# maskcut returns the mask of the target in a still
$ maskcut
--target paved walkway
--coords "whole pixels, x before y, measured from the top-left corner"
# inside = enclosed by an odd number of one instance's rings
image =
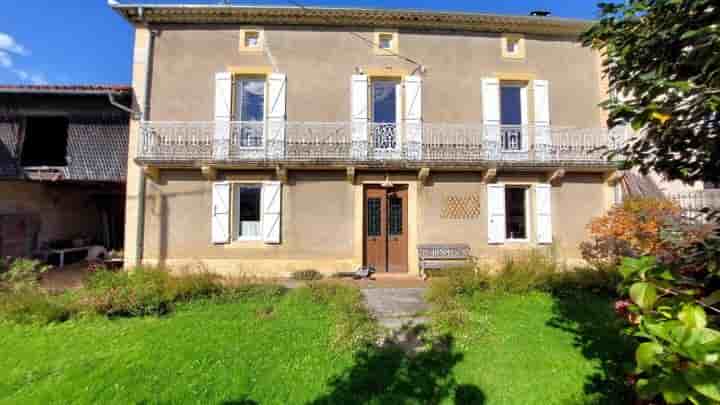
[[[424,323],[428,320],[422,314],[429,309],[429,305],[424,297],[426,288],[381,288],[369,287],[361,290],[365,298],[368,308],[381,325],[393,331],[397,331],[404,326],[410,325],[412,326]]]

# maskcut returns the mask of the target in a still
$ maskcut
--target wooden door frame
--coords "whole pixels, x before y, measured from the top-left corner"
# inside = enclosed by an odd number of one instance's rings
[[[395,179],[390,175],[392,183],[398,185],[407,185],[408,197],[408,225],[408,275],[419,274],[418,259],[417,251],[418,237],[420,229],[420,208],[418,202],[418,192],[419,184],[417,180]],[[352,262],[355,267],[363,265],[364,259],[364,236],[365,232],[364,225],[364,191],[366,185],[378,185],[382,184],[382,180],[370,180],[366,181],[359,181],[353,184],[354,201],[353,214],[354,218],[353,229],[353,258]]]

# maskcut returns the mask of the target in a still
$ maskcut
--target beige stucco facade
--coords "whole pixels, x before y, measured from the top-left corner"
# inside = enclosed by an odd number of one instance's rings
[[[197,167],[178,169],[160,168],[147,180],[143,261],[174,266],[197,262],[227,274],[287,275],[295,271],[312,269],[327,273],[352,270],[363,262],[363,185],[390,181],[408,186],[409,230],[408,264],[411,275],[418,271],[416,245],[423,243],[469,243],[473,256],[485,261],[496,261],[505,255],[535,247],[553,250],[561,259],[579,260],[578,244],[587,237],[585,226],[592,217],[602,214],[611,201],[607,167],[586,167],[576,171],[568,170],[554,182],[551,190],[553,244],[540,246],[534,238],[534,193],[529,193],[529,241],[491,246],[488,241],[487,182],[533,187],[538,184],[547,184],[556,167],[539,170],[502,169],[492,178],[484,170],[433,170],[428,179],[420,179],[417,171],[400,168],[359,170],[349,180],[344,168],[291,169],[283,180],[281,243],[268,245],[260,241],[217,244],[211,243],[212,181],[259,182],[278,179],[275,171],[240,166],[218,168],[216,178],[210,178]],[[373,39],[374,29],[306,26],[260,26],[269,54],[238,49],[242,25],[153,25],[157,32],[152,49],[149,120],[158,121],[213,121],[215,73],[229,71],[261,72],[275,70],[287,75],[287,121],[324,122],[348,121],[350,116],[350,77],[359,70],[377,75],[402,76],[415,72],[416,66],[395,56],[381,56],[349,32]],[[598,56],[570,37],[530,34],[524,36],[525,58],[503,58],[499,33],[399,29],[398,53],[423,64],[423,121],[431,123],[475,124],[482,121],[481,79],[489,77],[519,81],[547,80],[550,84],[550,124],[594,129],[603,126],[603,115],[597,105],[604,97]],[[138,194],[142,167],[135,162],[139,132],[138,121],[131,122],[127,187],[126,263],[133,265],[137,257],[138,223]],[[141,25],[136,29],[133,71],[133,84],[138,106],[144,106],[149,30]],[[477,198],[481,203],[478,213],[461,218],[450,218],[445,214],[449,196]],[[533,105],[532,89],[529,85],[528,104]]]

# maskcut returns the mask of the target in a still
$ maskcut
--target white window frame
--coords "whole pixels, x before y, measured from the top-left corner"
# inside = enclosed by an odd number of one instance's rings
[[[404,86],[401,78],[397,77],[373,76],[368,79],[368,123],[371,130],[369,133],[371,143],[374,142],[372,129],[375,124],[384,124],[374,122],[375,111],[374,110],[375,105],[374,100],[374,83],[382,81],[395,83],[395,128],[395,138],[396,148],[374,148],[375,153],[386,153],[399,155],[402,149],[404,136],[402,123],[404,115],[403,100],[404,102]],[[389,122],[386,124],[392,124]]]
[[[512,238],[510,234],[506,231],[506,236],[505,241],[508,243],[530,243],[531,240],[530,235],[532,234],[530,212],[531,212],[530,197],[531,184],[504,184],[505,188],[505,201],[507,201],[508,189],[524,189],[524,201],[526,234],[526,238]],[[504,225],[506,229],[510,216],[506,205],[505,221]]]
[[[502,93],[503,87],[520,88],[520,98],[521,118],[520,131],[522,146],[519,150],[505,149],[501,149],[503,153],[527,153],[529,150],[530,142],[529,135],[531,131],[528,131],[529,119],[528,93],[529,81],[506,80],[500,79],[499,84],[498,95],[500,98],[498,101],[499,108],[500,128],[500,141],[502,146],[503,137],[502,128],[505,127],[512,127],[512,125],[503,124],[502,97]]]
[[[263,80],[263,121],[256,121],[262,124],[262,143],[258,146],[242,146],[239,142],[237,146],[240,150],[246,150],[255,151],[264,150],[266,146],[267,134],[268,126],[267,122],[268,108],[268,75],[250,75],[234,74],[232,77],[232,106],[231,113],[232,121],[236,123],[235,126],[239,122],[246,122],[235,119],[239,116],[238,109],[242,107],[238,103],[238,86],[240,82],[251,80]]]
[[[263,218],[262,207],[263,209],[262,190],[263,186],[262,182],[231,182],[231,205],[232,235],[231,240],[234,242],[238,242],[263,241]],[[254,236],[241,236],[240,233],[239,190],[243,187],[251,187],[259,189],[259,216],[258,227],[259,233]]]

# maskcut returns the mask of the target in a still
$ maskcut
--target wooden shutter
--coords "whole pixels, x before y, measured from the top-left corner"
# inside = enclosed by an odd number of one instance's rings
[[[230,123],[232,111],[232,74],[229,72],[219,72],[215,74],[215,93],[214,124],[213,155],[214,159],[219,160],[227,159],[230,145]]]
[[[406,137],[407,149],[407,158],[411,160],[422,160],[422,77],[414,75],[411,76],[406,76],[404,80],[404,97],[405,95],[404,111],[405,115],[404,120],[404,128]]]
[[[551,139],[549,100],[549,82],[546,80],[533,80],[533,89],[535,129],[534,133],[535,137],[535,148],[538,153],[538,158],[545,160],[550,156],[552,140]]]
[[[218,244],[228,243],[230,238],[230,193],[231,187],[230,183],[224,182],[214,182],[212,188],[212,202],[211,225],[212,242]]]
[[[506,238],[505,197],[505,186],[497,184],[487,184],[488,206],[488,244],[500,244],[504,243]]]
[[[538,244],[548,244],[552,243],[552,227],[551,204],[551,186],[548,184],[536,184],[535,189],[536,227],[537,225],[536,235]]]
[[[262,184],[262,217],[263,239],[266,244],[276,244],[280,243],[281,229],[281,210],[282,188],[281,182],[275,181],[269,181]]]
[[[368,79],[366,75],[352,75],[351,80],[351,121],[352,155],[353,159],[363,160],[367,157],[368,137]]]
[[[488,147],[490,152],[488,158],[492,159],[496,158],[500,150],[500,81],[496,78],[484,78],[482,81],[482,94],[483,120],[485,135],[485,140],[489,143]]]
[[[267,137],[267,149],[268,157],[278,159],[284,156],[284,151],[286,132],[286,105],[287,83],[285,74],[277,73],[273,73],[268,76],[268,98],[267,96],[268,104],[267,127],[266,131]]]

